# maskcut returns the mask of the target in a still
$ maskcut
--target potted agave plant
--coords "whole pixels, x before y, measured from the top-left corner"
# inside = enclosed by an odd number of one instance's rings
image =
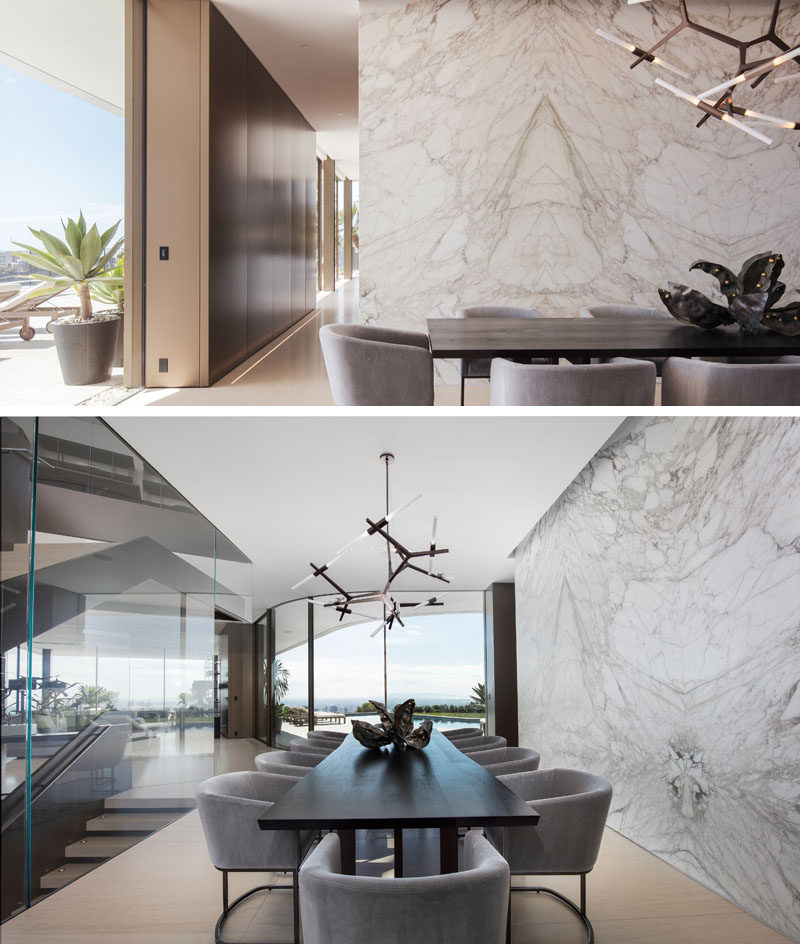
[[[81,301],[79,314],[62,317],[51,324],[64,382],[68,385],[81,385],[101,382],[109,378],[121,320],[118,314],[92,313],[91,286],[102,283],[109,287],[122,284],[122,279],[112,275],[115,256],[123,244],[123,238],[113,243],[120,221],[101,234],[94,223],[88,230],[82,211],[77,221],[70,218],[62,223],[64,239],[60,239],[42,230],[28,229],[44,248],[17,243],[25,251],[14,254],[44,272],[32,277],[43,283],[31,296],[38,296],[75,288]]]
[[[123,367],[124,292],[124,253],[121,253],[115,267],[109,271],[109,277],[93,283],[90,288],[90,295],[96,303],[112,306],[104,313],[119,315],[120,321],[112,367]]]

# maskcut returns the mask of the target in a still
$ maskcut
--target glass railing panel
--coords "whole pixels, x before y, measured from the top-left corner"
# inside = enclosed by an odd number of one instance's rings
[[[24,792],[27,766],[28,713],[30,693],[28,675],[28,624],[27,613],[31,556],[30,526],[33,486],[34,418],[0,419],[0,482],[2,505],[2,527],[0,534],[0,608],[2,623],[0,665],[0,696],[2,700],[0,726],[0,773],[2,801],[21,785]],[[17,837],[2,835],[2,895],[0,901],[0,918],[5,918],[26,906],[26,864],[25,821],[24,814]]]

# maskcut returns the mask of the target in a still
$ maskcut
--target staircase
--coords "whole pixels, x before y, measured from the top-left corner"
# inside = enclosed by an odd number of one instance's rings
[[[125,791],[124,793],[106,798],[104,802],[104,812],[88,821],[85,826],[86,836],[65,846],[63,864],[42,875],[39,883],[43,895],[61,888],[91,871],[165,826],[170,824],[195,807],[194,796],[178,797],[148,796],[145,791]]]

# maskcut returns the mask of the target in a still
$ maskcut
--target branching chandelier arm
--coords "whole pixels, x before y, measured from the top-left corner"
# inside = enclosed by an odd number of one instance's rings
[[[657,78],[656,83],[692,104],[704,113],[697,123],[698,128],[711,117],[721,120],[767,144],[773,144],[772,140],[735,116],[766,122],[783,129],[800,130],[800,123],[771,116],[733,104],[733,96],[737,87],[749,81],[754,89],[775,69],[791,61],[800,66],[800,46],[793,48],[776,33],[782,0],[775,0],[767,32],[750,40],[741,40],[692,20],[689,15],[686,0],[679,0],[680,22],[677,26],[647,49],[616,37],[599,29],[595,30],[601,37],[626,49],[636,57],[629,67],[634,68],[645,62],[660,66],[689,79],[687,73],[656,56],[656,52],[683,30],[690,29],[737,50],[739,55],[738,65],[733,77],[699,94],[685,92]],[[750,50],[764,43],[770,43],[780,51],[779,56],[748,62],[747,57]],[[800,74],[776,77],[776,81],[787,81],[798,78]]]
[[[340,549],[332,560],[323,565],[310,564],[312,572],[293,586],[293,590],[320,576],[337,594],[334,600],[325,603],[309,598],[311,603],[338,612],[340,623],[346,615],[355,615],[371,621],[376,618],[353,608],[365,603],[381,603],[384,609],[383,618],[370,636],[375,636],[381,630],[390,630],[395,622],[401,627],[406,625],[400,615],[400,606],[410,606],[413,612],[426,607],[442,606],[443,593],[418,603],[398,604],[391,594],[391,586],[398,576],[405,571],[413,571],[440,582],[449,583],[452,578],[447,574],[433,572],[434,560],[441,555],[449,553],[449,549],[436,546],[437,519],[434,515],[430,543],[422,550],[415,551],[408,548],[389,531],[389,524],[404,510],[421,498],[421,494],[393,511],[389,512],[389,466],[395,457],[387,452],[380,456],[386,467],[386,514],[377,521],[366,518],[367,528],[354,539]],[[364,539],[376,535],[385,542],[387,559],[387,579],[382,589],[350,593],[328,573],[329,569]],[[427,569],[419,564],[427,558]],[[397,564],[392,564],[392,553],[398,560]]]

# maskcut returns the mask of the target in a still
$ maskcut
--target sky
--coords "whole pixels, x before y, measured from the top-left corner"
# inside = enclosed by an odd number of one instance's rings
[[[388,686],[390,698],[415,697],[420,704],[432,698],[469,700],[473,686],[484,681],[484,630],[482,613],[458,613],[413,618],[406,629],[395,628],[388,633]],[[348,627],[315,640],[315,688],[317,704],[324,704],[383,697],[383,658],[381,634],[369,639],[375,623]],[[307,700],[307,646],[284,652],[279,657],[290,673],[290,686],[285,701],[289,703]]]
[[[3,130],[3,143],[0,149],[0,251],[13,250],[12,240],[33,243],[27,225],[61,235],[59,217],[77,216],[81,208],[89,224],[96,221],[101,231],[122,218],[124,201],[124,119],[4,65],[0,64],[0,120]]]

